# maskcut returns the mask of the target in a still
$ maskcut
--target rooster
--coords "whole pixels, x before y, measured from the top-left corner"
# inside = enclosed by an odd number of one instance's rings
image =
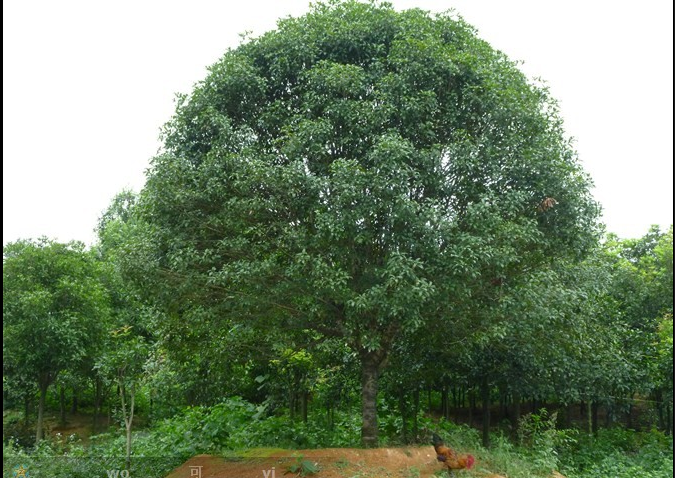
[[[452,475],[453,470],[464,469],[470,469],[474,464],[474,457],[469,454],[459,455],[453,450],[445,445],[440,437],[434,433],[432,437],[432,443],[437,454],[437,460],[443,462]]]

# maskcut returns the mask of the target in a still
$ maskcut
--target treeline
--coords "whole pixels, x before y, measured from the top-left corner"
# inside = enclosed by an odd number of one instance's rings
[[[176,113],[163,129],[164,148],[152,161],[142,193],[118,195],[98,223],[99,243],[89,250],[77,244],[23,241],[5,246],[3,268],[3,364],[5,403],[30,409],[38,401],[36,441],[42,438],[42,420],[49,390],[58,389],[62,403],[71,382],[89,389],[95,415],[116,399],[129,441],[138,405],[151,419],[173,415],[189,405],[215,405],[232,396],[242,397],[268,415],[288,413],[289,420],[306,420],[320,409],[331,427],[337,411],[360,407],[362,445],[378,444],[382,409],[395,410],[401,420],[397,430],[402,441],[415,441],[421,433],[418,419],[423,409],[448,416],[464,408],[482,423],[484,444],[488,444],[493,406],[499,404],[515,425],[526,401],[573,409],[583,402],[591,429],[600,427],[599,413],[617,421],[636,403],[647,404],[655,413],[649,420],[669,433],[672,420],[672,231],[651,230],[640,240],[601,239],[600,208],[590,193],[591,183],[565,135],[557,104],[543,85],[528,80],[515,63],[476,36],[476,30],[452,13],[435,15],[416,9],[398,12],[387,3],[346,1],[315,5],[305,17],[281,19],[276,29],[226,52],[190,94],[178,97]]]
[[[212,406],[236,395],[259,407],[259,414],[287,416],[289,421],[307,421],[309,416],[319,417],[328,428],[334,427],[336,412],[353,413],[360,404],[361,387],[359,358],[344,342],[316,331],[263,325],[263,321],[229,324],[222,318],[222,327],[212,328],[213,322],[195,323],[152,306],[123,279],[123,271],[134,263],[125,250],[134,224],[126,214],[136,201],[131,193],[120,194],[100,223],[101,243],[87,251],[79,244],[61,244],[49,241],[20,241],[5,247],[3,275],[4,407],[24,410],[27,419],[37,410],[37,439],[42,438],[41,423],[49,390],[62,418],[80,405],[93,413],[94,429],[103,430],[102,422],[114,411],[114,419],[125,419],[130,433],[134,408],[140,405],[145,422],[175,416],[187,406]],[[610,234],[583,263],[558,263],[519,282],[494,284],[496,298],[486,311],[484,301],[474,313],[469,336],[458,335],[442,321],[433,321],[396,341],[380,380],[379,406],[400,419],[395,430],[402,444],[426,439],[426,432],[417,425],[422,414],[482,426],[486,445],[489,430],[509,419],[514,434],[521,416],[544,407],[557,410],[560,428],[580,427],[594,433],[618,421],[629,428],[656,426],[669,435],[672,431],[672,227],[665,233],[654,226],[643,238],[622,240]]]

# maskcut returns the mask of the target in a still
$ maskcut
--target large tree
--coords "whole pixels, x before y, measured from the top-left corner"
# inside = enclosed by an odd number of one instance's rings
[[[35,383],[39,391],[39,402],[36,441],[42,440],[45,400],[48,387],[55,381],[59,373],[67,369],[76,370],[92,355],[94,345],[101,336],[103,326],[109,313],[109,303],[107,294],[101,280],[101,272],[91,254],[84,250],[84,244],[74,242],[66,244],[41,239],[37,241],[20,241],[6,245],[3,250],[3,373],[12,379],[17,378]]]
[[[359,356],[362,369],[363,444],[372,446],[377,440],[377,378],[401,332],[426,326],[457,341],[471,332],[472,316],[459,313],[479,290],[490,296],[494,284],[560,256],[580,256],[595,241],[597,208],[589,193],[589,182],[563,133],[557,107],[543,87],[530,83],[513,62],[476,37],[474,29],[452,14],[433,15],[417,9],[397,13],[389,4],[348,2],[315,5],[305,17],[281,19],[277,29],[227,52],[189,96],[180,96],[176,113],[165,129],[163,153],[154,159],[139,206],[149,233],[148,263],[155,264],[154,289],[177,327],[217,330],[239,324],[306,329],[341,339]]]

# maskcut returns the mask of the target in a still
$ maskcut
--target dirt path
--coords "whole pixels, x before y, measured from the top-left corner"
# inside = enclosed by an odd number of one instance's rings
[[[409,447],[403,448],[354,449],[344,448],[287,451],[279,450],[255,450],[246,457],[228,459],[209,455],[199,455],[192,458],[168,475],[167,478],[274,478],[295,477],[300,475],[287,472],[291,466],[299,462],[299,457],[318,465],[320,472],[308,476],[324,478],[425,478],[447,476],[438,472],[444,468],[437,460],[432,447]],[[475,470],[455,472],[455,477],[491,477],[495,478],[499,476],[482,471],[478,465]]]

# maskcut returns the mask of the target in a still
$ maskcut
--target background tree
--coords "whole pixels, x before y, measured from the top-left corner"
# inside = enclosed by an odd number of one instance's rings
[[[111,303],[111,319],[107,332],[107,340],[102,340],[100,351],[95,368],[105,383],[111,384],[116,388],[126,433],[126,461],[127,471],[131,466],[132,427],[136,408],[136,398],[141,388],[148,380],[149,362],[152,362],[152,352],[155,340],[153,330],[157,321],[157,312],[142,301],[142,294],[125,272],[129,269],[129,261],[135,257],[131,251],[139,246],[141,226],[135,218],[137,195],[125,189],[114,197],[110,205],[100,218],[97,229],[99,240],[97,251],[100,259],[106,268],[106,285],[110,291]]]
[[[55,381],[59,373],[66,369],[75,369],[86,360],[94,347],[109,313],[109,299],[100,278],[100,271],[91,254],[84,251],[84,245],[80,243],[61,244],[43,238],[37,241],[20,241],[4,246],[3,254],[3,373],[9,376],[17,376],[35,382],[39,391],[38,418],[36,432],[36,442],[42,440],[45,400],[48,387]]]
[[[145,367],[149,357],[149,347],[143,335],[138,333],[133,325],[125,325],[119,328],[110,331],[110,339],[106,347],[106,351],[101,357],[97,366],[103,375],[116,386],[126,433],[126,452],[125,456],[127,470],[131,469],[131,461],[132,429],[135,410],[137,393],[146,377]]]
[[[628,395],[628,412],[631,419],[632,399],[634,395],[650,395],[656,404],[661,426],[666,429],[672,425],[665,426],[663,419],[672,408],[668,399],[664,400],[662,396],[670,396],[667,385],[665,391],[656,383],[667,384],[669,380],[657,379],[653,372],[661,367],[656,365],[659,354],[658,349],[664,344],[660,338],[664,317],[672,314],[673,302],[672,286],[673,282],[672,237],[672,227],[664,233],[657,226],[653,226],[642,238],[621,240],[612,235],[608,236],[605,247],[606,254],[614,264],[611,295],[611,299],[616,305],[616,315],[625,330],[620,346],[630,357],[629,362],[636,372],[632,376],[632,383]],[[629,427],[638,425],[629,420]]]
[[[363,445],[376,444],[378,378],[400,334],[428,325],[430,331],[448,330],[455,341],[471,334],[477,315],[460,316],[458,303],[468,303],[477,288],[561,257],[581,257],[596,239],[597,208],[589,193],[589,183],[563,134],[557,108],[545,89],[529,83],[513,62],[476,37],[473,28],[449,14],[432,15],[416,9],[398,13],[388,4],[346,2],[316,5],[305,17],[280,20],[277,29],[226,53],[190,96],[180,97],[176,115],[165,127],[165,152],[154,159],[139,206],[151,244],[148,263],[154,263],[155,297],[173,320],[186,324],[210,323],[213,331],[235,322],[259,328],[306,329],[344,340],[361,361]]]
[[[664,430],[666,434],[672,434],[673,419],[673,320],[672,313],[666,313],[659,324],[654,361],[652,368],[652,380],[654,385],[659,422],[660,427]]]

